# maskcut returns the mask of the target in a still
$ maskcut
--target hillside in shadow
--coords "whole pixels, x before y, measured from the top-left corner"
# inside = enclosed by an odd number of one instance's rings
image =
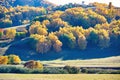
[[[52,51],[47,53],[42,54],[40,53],[35,52],[29,45],[28,42],[30,40],[25,39],[27,40],[24,40],[18,41],[14,43],[6,50],[5,55],[14,54],[19,55],[22,60],[55,60],[60,58],[64,60],[70,60],[83,59],[81,60],[89,59],[102,58],[114,56],[119,56],[120,54],[119,48],[115,46],[112,46],[108,48],[101,49],[98,47],[89,47],[85,50],[78,50],[74,49],[76,50],[72,49],[74,50],[67,49],[60,51],[62,52],[57,53]]]

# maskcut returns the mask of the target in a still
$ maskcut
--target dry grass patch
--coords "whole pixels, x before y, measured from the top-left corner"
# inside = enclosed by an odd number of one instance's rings
[[[120,74],[0,74],[0,80],[120,80]]]

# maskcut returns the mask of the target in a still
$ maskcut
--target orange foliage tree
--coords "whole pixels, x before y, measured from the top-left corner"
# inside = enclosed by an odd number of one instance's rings
[[[6,65],[8,62],[8,56],[0,56],[0,65]]]
[[[8,58],[8,64],[20,64],[21,62],[21,58],[20,60],[19,56],[15,55],[9,55]]]
[[[24,68],[25,67],[32,69],[38,69],[42,70],[43,68],[43,66],[40,62],[32,60],[27,62],[24,64]]]

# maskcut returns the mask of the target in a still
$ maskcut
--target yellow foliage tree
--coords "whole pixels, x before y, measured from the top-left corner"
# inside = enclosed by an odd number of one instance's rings
[[[43,68],[43,66],[40,62],[32,60],[27,62],[24,64],[24,68],[25,67],[32,69],[38,69],[42,70]]]
[[[43,23],[41,24],[46,26],[50,24],[50,21],[49,20],[45,20],[42,22]]]
[[[53,45],[54,50],[57,52],[61,51],[62,43],[60,40],[56,40],[54,44]]]
[[[48,33],[46,29],[44,28],[38,27],[37,30],[37,34],[42,35],[47,35]]]
[[[52,43],[54,50],[57,52],[61,51],[62,43],[59,39],[58,41],[58,37],[53,33],[50,33],[48,36]]]
[[[100,30],[98,33],[99,39],[99,43],[98,44],[101,48],[105,48],[109,46],[110,39],[109,34],[106,30],[102,29],[104,30]]]
[[[8,57],[6,56],[0,56],[0,65],[6,65],[8,62]]]
[[[87,44],[86,37],[82,34],[80,35],[79,36],[78,41],[78,45],[81,50],[87,49],[86,48]]]
[[[20,60],[19,56],[15,56],[13,57],[14,63],[15,64],[20,64],[21,62],[21,58]]]
[[[20,64],[21,62],[21,58],[20,60],[19,56],[15,55],[9,55],[8,58],[8,64]]]
[[[47,36],[35,34],[36,35],[31,35],[31,37],[35,40],[37,40],[36,44],[35,42],[36,47],[36,51],[40,53],[45,53],[49,51],[51,47],[51,41]]]
[[[38,21],[34,22],[30,27],[29,30],[30,34],[36,34],[43,35],[47,35],[48,33],[45,25],[43,24],[42,26],[41,23]]]
[[[16,30],[14,29],[8,29],[4,31],[6,38],[12,39],[15,38],[16,34]]]
[[[65,12],[59,11],[57,11],[53,13],[52,16],[53,19],[60,18],[60,16]]]

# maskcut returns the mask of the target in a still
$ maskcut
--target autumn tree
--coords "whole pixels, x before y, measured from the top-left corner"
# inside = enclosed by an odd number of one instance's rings
[[[37,61],[32,60],[27,62],[24,64],[24,68],[25,67],[32,69],[38,69],[42,70],[43,68],[43,64],[41,64],[41,63]]]
[[[62,43],[60,40],[56,40],[54,44],[53,43],[53,47],[56,52],[60,52],[61,51]]]
[[[76,44],[76,39],[72,33],[68,33],[70,34],[63,34],[60,36],[60,40],[63,44],[63,47],[66,48],[71,48],[71,49],[75,48]]]
[[[11,20],[7,18],[3,19],[1,19],[0,24],[1,28],[9,27],[12,26],[12,20]]]
[[[47,27],[49,32],[52,32],[57,31],[61,28],[69,26],[68,25],[68,23],[64,21],[60,18],[56,18],[58,19],[53,19],[49,25]]]
[[[99,39],[98,32],[94,30],[92,31],[91,31],[89,35],[88,40],[91,45],[89,46],[92,46],[98,44]]]
[[[46,28],[45,25],[43,25],[38,21],[34,22],[33,23],[30,27],[29,30],[30,34],[36,34],[43,35],[47,35],[48,33]]]
[[[85,28],[89,28],[91,25],[93,27],[97,24],[101,24],[107,22],[104,16],[102,16],[98,14],[93,11],[88,9],[86,10],[82,8],[78,7],[76,8],[71,8],[66,10],[63,14],[64,15],[61,15],[62,20],[63,20],[74,26],[83,26]]]
[[[4,32],[4,33],[6,37],[6,38],[13,39],[15,38],[16,34],[16,30],[14,29],[6,29]]]
[[[3,31],[4,30],[0,29],[0,39],[3,35]]]
[[[25,24],[31,23],[29,22],[37,16],[41,15],[46,14],[46,9],[42,7],[34,7],[30,6],[32,7],[28,6],[17,6],[16,4],[16,7],[9,6],[11,7],[7,8],[4,6],[0,6],[0,20],[1,18],[0,25],[2,27],[9,27],[19,25],[24,24],[27,23]],[[8,0],[10,1],[12,0]]]
[[[111,35],[118,36],[120,35],[120,20],[115,20],[110,23],[109,31]]]
[[[21,58],[20,60],[19,56],[15,55],[9,55],[8,58],[8,64],[20,64],[21,62]]]
[[[42,35],[47,35],[48,33],[46,29],[44,28],[38,27],[37,30],[37,34]]]
[[[61,51],[62,43],[54,33],[50,33],[48,36],[52,43],[53,49],[57,52]]]
[[[110,24],[106,23],[102,24],[97,24],[93,27],[97,30],[104,29],[105,30],[109,30],[109,28]]]
[[[101,48],[105,48],[109,46],[110,39],[109,34],[106,30],[101,30],[98,32],[99,40],[98,44]]]
[[[53,18],[51,19],[55,19],[60,18],[60,16],[65,12],[59,11],[54,11],[56,12],[52,13],[51,17]]]
[[[34,34],[36,35],[31,35],[31,38],[33,38],[33,41],[36,40],[35,46],[37,46],[35,48],[37,52],[42,53],[47,53],[51,48],[51,40],[47,37],[43,35]]]
[[[0,65],[6,65],[8,62],[8,56],[0,56]]]
[[[107,20],[108,22],[112,22],[110,21],[115,17],[116,13],[116,11],[112,5],[111,4],[109,5],[103,3],[99,3],[95,2],[94,4],[93,2],[93,6],[97,7],[95,8],[95,12],[99,14],[104,16]]]
[[[50,21],[48,20],[43,20],[42,25],[48,26],[50,23]]]
[[[79,34],[78,41],[78,45],[81,50],[82,50],[86,49],[87,45],[86,37],[82,34],[80,36]]]

